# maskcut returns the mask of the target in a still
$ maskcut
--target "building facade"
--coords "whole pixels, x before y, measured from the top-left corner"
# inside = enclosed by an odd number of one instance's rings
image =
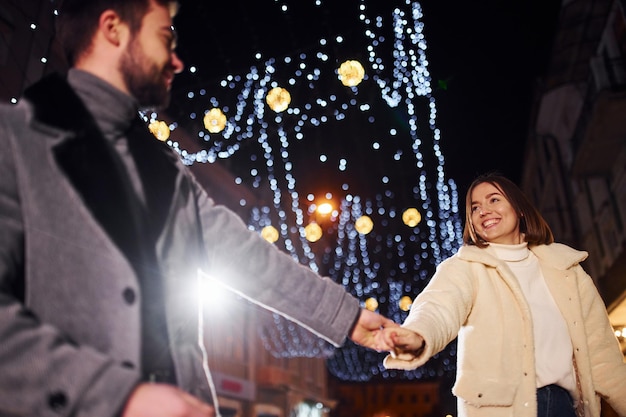
[[[351,417],[358,416],[381,417],[444,417],[448,415],[454,415],[441,404],[441,384],[437,381],[385,381],[378,383],[359,384],[341,383],[336,386],[331,383],[332,391],[338,399],[335,407],[331,412],[332,417]]]
[[[562,6],[548,70],[537,87],[522,176],[522,187],[535,202],[552,227],[557,240],[589,252],[589,256],[583,266],[594,279],[604,301],[624,353],[626,353],[626,69],[626,35],[625,2],[614,0],[564,0]]]
[[[326,368],[323,358],[284,358],[275,356],[264,344],[263,338],[259,331],[262,327],[272,325],[273,319],[272,314],[225,290],[213,289],[211,299],[205,302],[205,344],[208,355],[209,366],[219,401],[222,417],[326,417],[337,401],[329,397]]]

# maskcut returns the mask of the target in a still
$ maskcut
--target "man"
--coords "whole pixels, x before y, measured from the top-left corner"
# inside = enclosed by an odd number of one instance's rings
[[[251,300],[284,315],[338,346],[348,337],[366,347],[384,351],[390,348],[380,337],[380,329],[394,322],[362,308],[341,286],[308,270],[249,230],[235,214],[211,201],[169,148],[153,139],[137,116],[138,108],[166,106],[173,77],[184,67],[174,51],[175,43],[169,0],[66,0],[59,17],[59,34],[71,66],[67,80],[58,76],[48,77],[28,89],[18,106],[0,106],[0,347],[0,416],[210,416],[214,414],[209,378],[205,375],[198,339],[197,309],[192,295],[199,269]]]

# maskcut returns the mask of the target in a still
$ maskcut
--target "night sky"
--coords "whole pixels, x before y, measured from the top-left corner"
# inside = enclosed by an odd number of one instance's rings
[[[446,160],[447,175],[456,181],[462,194],[475,174],[497,169],[517,182],[520,178],[524,145],[527,135],[534,86],[546,67],[560,5],[560,0],[523,0],[511,1],[491,0],[467,2],[428,0],[422,2],[430,73],[438,110],[437,124],[442,133],[442,146]],[[271,0],[208,2],[201,0],[181,0],[181,9],[175,21],[180,35],[178,52],[183,60],[199,67],[195,75],[186,71],[177,78],[173,88],[180,91],[219,79],[228,73],[244,72],[255,62],[254,54],[260,50],[265,57],[293,55],[295,51],[309,51],[321,37],[341,33],[346,37],[345,50],[337,52],[354,56],[360,54],[365,63],[365,52],[358,43],[361,35],[355,21],[359,2],[355,0],[326,1],[323,8],[315,7],[313,0],[303,0],[288,3],[291,12],[282,14],[279,6],[284,3]],[[383,14],[394,5],[394,1],[372,1],[369,6]]]
[[[429,97],[418,94],[412,99],[417,119],[415,131],[407,107],[409,76],[395,87],[403,98],[395,108],[383,99],[376,76],[386,78],[400,67],[393,54],[420,56],[420,52],[392,44],[393,24],[385,20],[371,45],[385,68],[371,69],[363,23],[358,19],[360,0],[319,0],[324,7],[316,7],[316,0],[234,0],[218,3],[199,0],[181,0],[181,10],[175,22],[179,33],[178,53],[189,68],[176,79],[169,114],[207,146],[226,154],[236,148],[231,155],[216,159],[245,185],[267,190],[274,183],[274,199],[263,202],[268,207],[280,200],[283,205],[270,213],[283,210],[287,197],[285,159],[291,166],[300,209],[308,196],[332,192],[333,198],[359,196],[376,227],[358,245],[360,258],[351,252],[358,238],[342,239],[337,222],[328,225],[321,244],[310,245],[321,269],[359,298],[372,297],[380,301],[379,312],[401,323],[404,312],[399,312],[395,298],[401,293],[419,294],[437,263],[455,249],[460,235],[459,214],[447,201],[455,201],[449,188],[438,182],[439,159],[432,140],[435,130],[429,127]],[[476,174],[497,170],[519,183],[535,85],[547,66],[560,2],[555,0],[448,2],[430,0],[421,3],[431,82],[437,110],[436,128],[440,130],[446,177],[455,181],[462,201],[467,187]],[[242,89],[253,66],[262,74],[251,85],[267,79],[289,89],[297,112],[276,116],[258,97],[258,90]],[[332,374],[352,382],[379,369],[383,378],[399,376],[380,369],[381,358],[363,353],[354,367],[354,352],[347,346],[328,364]],[[366,79],[354,90],[343,88],[328,67],[336,69],[345,59],[356,59],[366,66]],[[213,106],[225,108],[232,131],[206,135],[201,124],[202,112]],[[391,20],[395,6],[405,11],[411,9],[399,0],[369,0],[366,16]],[[452,349],[410,375],[425,379],[451,370]],[[431,220],[409,229],[396,218],[396,212],[417,205]],[[296,133],[304,113],[306,130],[301,141]],[[310,121],[327,112],[329,121],[314,126]],[[322,75],[305,82],[306,74],[312,75],[317,64]],[[338,169],[337,160],[348,158],[348,170]],[[320,48],[320,39],[335,39],[339,33],[344,42],[330,41]],[[330,55],[330,62],[320,63],[318,52]],[[235,80],[219,85],[227,74],[233,74]],[[289,157],[278,156],[278,149],[288,149]],[[276,65],[264,66],[270,58],[277,58]],[[322,153],[334,161],[320,163]],[[418,73],[424,67],[405,65]],[[317,104],[328,99],[331,109]],[[346,118],[331,120],[338,112]],[[402,34],[412,21],[398,29]],[[356,104],[339,108],[353,99]],[[254,224],[261,227],[261,215]],[[280,11],[284,4],[290,12]],[[281,137],[278,130],[289,131]],[[296,70],[303,64],[307,70]]]
[[[425,17],[425,31],[430,47],[430,56],[432,79],[447,81],[447,90],[440,90],[437,94],[440,126],[442,133],[448,173],[457,180],[461,190],[476,174],[490,170],[498,170],[518,182],[521,171],[524,146],[527,137],[534,88],[546,68],[561,1],[548,0],[508,1],[489,0],[470,2],[454,2],[428,1],[422,3]]]

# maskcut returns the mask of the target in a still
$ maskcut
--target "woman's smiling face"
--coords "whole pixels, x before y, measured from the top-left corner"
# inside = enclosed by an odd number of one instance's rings
[[[503,244],[518,244],[523,242],[519,227],[520,223],[519,215],[497,187],[488,182],[484,182],[477,185],[471,192],[471,221],[477,235],[488,242]]]

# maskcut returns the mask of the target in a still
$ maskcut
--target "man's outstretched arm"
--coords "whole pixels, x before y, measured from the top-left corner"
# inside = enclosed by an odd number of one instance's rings
[[[383,330],[384,328],[399,327],[397,323],[381,315],[362,308],[360,314],[350,334],[350,339],[356,343],[365,347],[378,351],[388,351],[393,350],[394,345],[390,339],[385,337]]]

